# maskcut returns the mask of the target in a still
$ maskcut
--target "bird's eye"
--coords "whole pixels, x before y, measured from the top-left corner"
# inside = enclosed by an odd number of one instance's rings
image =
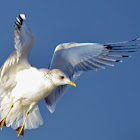
[[[60,76],[61,79],[64,79],[64,76]]]

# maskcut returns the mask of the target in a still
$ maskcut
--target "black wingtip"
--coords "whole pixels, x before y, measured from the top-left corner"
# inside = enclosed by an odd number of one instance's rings
[[[122,60],[117,60],[114,62],[122,62]]]
[[[129,57],[131,56],[127,56],[123,55],[122,57]]]
[[[112,50],[113,47],[109,45],[105,47],[109,50]]]
[[[19,18],[16,18],[15,27],[18,31],[19,30],[21,26],[23,23],[23,22],[26,18],[25,14],[21,14],[20,13]]]
[[[19,19],[23,21],[24,20],[26,20],[26,15],[24,14],[20,14],[19,17]]]

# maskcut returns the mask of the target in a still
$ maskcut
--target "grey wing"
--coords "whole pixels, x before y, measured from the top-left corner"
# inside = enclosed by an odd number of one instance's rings
[[[126,57],[130,57],[127,55],[122,55],[122,53],[136,52],[135,51],[138,44],[130,45],[125,45],[123,44],[139,40],[139,38],[137,39],[123,42],[113,43],[106,44],[104,45],[96,43],[66,43],[58,45],[56,48],[51,62],[50,69],[59,69],[64,72],[68,74],[68,75],[71,80],[75,80],[83,71],[97,70],[100,68],[105,70],[105,66],[114,66],[115,61],[116,62],[122,62],[119,58]],[[49,96],[45,98],[45,101],[49,110],[53,113],[55,109],[55,106],[60,97],[63,95],[68,86],[66,85],[64,86],[60,86],[55,89]],[[120,45],[121,44],[122,44],[124,45]]]
[[[28,62],[28,57],[31,50],[35,42],[35,38],[33,34],[26,26],[23,22],[25,20],[25,16],[24,14],[20,14],[19,18],[17,18],[15,27],[16,29],[14,33],[15,33],[15,50],[8,58],[2,66],[0,70],[0,87],[4,89],[3,90],[9,89],[14,87],[16,83],[15,80],[15,76],[17,72],[21,69],[24,69],[30,67],[30,64]]]

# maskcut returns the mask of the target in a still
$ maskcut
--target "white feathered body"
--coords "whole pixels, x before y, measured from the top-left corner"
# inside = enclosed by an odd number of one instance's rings
[[[13,97],[15,97],[14,101],[17,101],[18,99],[22,100],[22,99],[27,101],[27,103],[33,102],[37,102],[36,103],[42,99],[48,96],[51,91],[54,90],[55,87],[51,80],[49,78],[44,79],[44,75],[38,69],[34,68],[31,67],[30,69],[26,69],[22,71],[22,70],[18,72],[16,78],[17,84],[15,88],[13,89],[12,93],[11,93]],[[26,101],[24,104],[26,105]]]
[[[14,77],[17,84],[16,85],[11,91],[11,95],[9,92],[9,94],[5,93],[6,91],[2,90],[2,87],[0,91],[0,100],[1,98],[0,105],[0,110],[1,114],[0,115],[0,119],[2,119],[7,113],[12,103],[15,103],[13,107],[8,115],[6,120],[6,124],[9,128],[10,125],[14,130],[22,124],[26,114],[26,112],[29,108],[31,104],[32,105],[34,106],[30,112],[30,113],[25,124],[25,129],[30,129],[37,128],[38,126],[43,124],[43,121],[38,108],[37,103],[42,99],[46,97],[55,89],[55,85],[47,78],[44,79],[44,73],[41,72],[37,69],[33,67],[31,67],[28,69],[21,70],[17,73],[16,77]],[[4,98],[2,97],[5,96]]]

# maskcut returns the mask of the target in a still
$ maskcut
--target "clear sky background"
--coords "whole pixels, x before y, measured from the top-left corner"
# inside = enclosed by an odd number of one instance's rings
[[[123,63],[118,63],[113,67],[107,67],[106,70],[100,70],[97,72],[84,73],[76,82],[77,86],[76,88],[72,87],[62,98],[57,105],[55,113],[51,114],[47,109],[43,99],[39,104],[42,116],[44,120],[44,124],[37,129],[31,130],[25,130],[25,140],[30,140],[32,139],[37,140],[41,139],[50,140],[140,140],[140,60],[140,50],[139,52],[133,53],[131,58],[123,59]],[[15,17],[22,13],[27,15],[26,25],[33,31],[36,37],[36,42],[31,54],[30,59],[31,64],[39,68],[48,67],[54,50],[58,44],[68,42],[90,42],[105,43],[129,40],[140,37],[140,0],[22,0],[0,0],[0,7],[0,66],[2,64],[14,49],[14,25]],[[16,132],[10,128],[4,128],[2,132],[0,130],[0,140],[16,140],[17,136]]]

